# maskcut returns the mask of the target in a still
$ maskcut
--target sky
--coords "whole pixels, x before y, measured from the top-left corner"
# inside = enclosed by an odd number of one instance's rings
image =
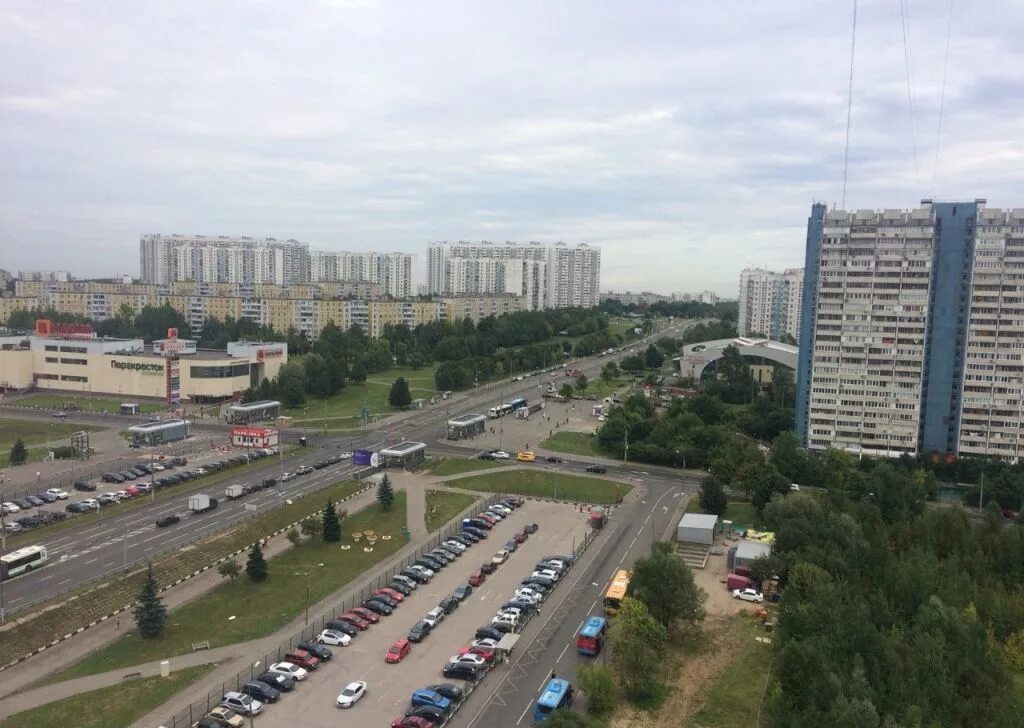
[[[146,232],[293,238],[321,249],[403,251],[424,255],[429,240],[584,242],[602,247],[602,290],[737,293],[739,272],[745,266],[802,266],[806,219],[813,201],[842,205],[853,0],[773,0],[769,2],[511,2],[234,1],[198,2],[6,0],[0,8],[0,269],[64,269],[80,277],[138,273],[138,236]],[[1019,0],[859,0],[846,208],[909,208],[923,199],[986,199],[991,207],[1024,207],[1024,4]],[[900,11],[906,9],[906,46]]]

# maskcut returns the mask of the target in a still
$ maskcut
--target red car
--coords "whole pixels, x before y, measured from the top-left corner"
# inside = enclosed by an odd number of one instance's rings
[[[485,581],[486,577],[482,572],[478,571],[471,574],[467,581],[470,586],[474,587],[478,587],[482,585]]]
[[[482,513],[475,516],[479,519],[484,521],[492,526],[494,526],[497,522],[497,520],[490,516]]]
[[[356,607],[350,610],[350,611],[370,623],[375,624],[380,621],[380,616],[370,610],[363,607]]]
[[[496,658],[496,651],[481,647],[477,647],[466,645],[459,649],[459,655],[473,654],[481,657],[489,664],[493,663]]]
[[[129,495],[133,497],[137,495],[141,492],[137,486],[133,485],[127,485],[123,488]]]
[[[292,663],[309,670],[316,670],[320,664],[320,659],[301,649],[294,649],[284,655],[284,660]]]
[[[527,539],[527,534],[523,531],[515,533],[513,538],[517,544],[523,544]]]
[[[400,716],[393,720],[391,724],[392,728],[433,728],[433,724],[424,718],[416,716]]]
[[[383,587],[373,591],[373,595],[380,595],[382,594],[391,598],[400,603],[405,599],[404,595],[393,589],[387,587]]]
[[[396,641],[393,645],[389,647],[385,655],[385,662],[391,664],[395,664],[399,662],[411,652],[411,642],[407,639],[403,638]]]
[[[357,614],[351,612],[347,612],[337,617],[336,619],[349,623],[361,630],[365,630],[370,626],[370,622]]]

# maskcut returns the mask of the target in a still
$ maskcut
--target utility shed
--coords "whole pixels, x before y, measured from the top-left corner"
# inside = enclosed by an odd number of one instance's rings
[[[684,543],[694,543],[708,545],[713,544],[718,519],[717,515],[688,513],[683,515],[677,527],[677,541]]]
[[[736,552],[734,562],[734,568],[737,566],[744,566],[749,567],[759,558],[770,555],[771,551],[771,544],[745,540],[739,542],[736,548]]]

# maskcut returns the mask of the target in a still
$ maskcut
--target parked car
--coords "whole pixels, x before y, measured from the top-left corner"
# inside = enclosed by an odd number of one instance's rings
[[[291,692],[295,687],[295,679],[283,673],[268,671],[256,677],[257,681],[264,683],[281,692]]]
[[[499,642],[505,634],[495,628],[489,624],[477,629],[474,635],[475,639],[479,640],[488,639],[494,640],[495,643]]]
[[[352,640],[351,636],[341,631],[330,629],[323,629],[316,638],[318,643],[336,646],[347,646]]]
[[[461,602],[468,598],[472,593],[473,589],[471,585],[467,583],[468,584],[463,584],[455,588],[452,593],[452,597]]]
[[[449,699],[453,705],[457,705],[462,702],[465,696],[464,691],[457,686],[451,683],[443,683],[439,684],[425,685],[425,689],[432,690]]]
[[[378,594],[373,594],[370,598],[388,605],[392,607],[393,609],[399,607],[399,601],[384,593]]]
[[[323,628],[341,632],[350,636],[351,637],[355,637],[359,632],[358,628],[344,620],[333,619],[325,622]]]
[[[180,517],[176,515],[170,515],[159,518],[155,523],[156,527],[166,527],[174,525],[180,522]]]
[[[245,721],[243,717],[229,708],[217,707],[212,710],[205,716],[206,720],[212,721],[218,725],[227,728],[243,728]]]
[[[221,707],[227,708],[239,714],[247,716],[256,716],[263,712],[263,703],[247,694],[233,691],[225,694],[220,703]]]
[[[733,598],[745,601],[757,603],[762,603],[764,600],[763,594],[752,588],[746,588],[742,589],[734,589],[732,592]]]
[[[392,581],[397,581],[405,585],[411,590],[416,590],[419,582],[408,576],[401,573],[393,576]]]
[[[445,713],[449,712],[452,706],[450,699],[447,698],[435,691],[427,689],[420,689],[413,692],[411,695],[410,701],[413,706],[431,706],[440,710]]]
[[[92,492],[96,490],[97,486],[95,484],[84,481],[76,481],[73,486],[75,490],[88,492]]]
[[[29,495],[31,496],[26,496],[25,500],[33,507],[40,507],[46,504],[47,502],[38,497],[33,495]]]
[[[422,621],[426,622],[432,629],[443,620],[446,614],[444,609],[440,607],[435,607],[428,611],[424,616]]]
[[[478,571],[471,574],[467,581],[468,585],[471,587],[479,587],[485,582],[486,578],[485,573]]]
[[[495,661],[497,654],[494,649],[479,647],[475,647],[470,645],[466,645],[459,649],[459,656],[470,654],[476,655],[482,658],[487,664],[491,664]]]
[[[257,700],[264,704],[273,703],[278,701],[281,694],[280,690],[268,684],[258,680],[253,680],[240,687],[239,692]]]
[[[371,598],[361,603],[363,607],[382,616],[389,616],[393,613],[394,609],[393,607],[376,598]]]
[[[404,596],[408,596],[414,591],[408,585],[402,582],[396,581],[398,580],[394,580],[387,585]]]
[[[421,620],[415,624],[410,629],[408,635],[407,635],[410,642],[416,643],[420,642],[428,636],[433,626],[424,620]]]
[[[471,664],[455,662],[457,663],[448,663],[442,668],[442,673],[445,678],[462,680],[473,683],[478,681],[484,672],[483,669]]]
[[[337,616],[336,619],[345,621],[351,624],[361,631],[368,629],[370,625],[368,621],[355,614],[350,612],[345,613]]]
[[[375,624],[380,622],[380,615],[364,607],[353,607],[350,611],[371,624]]]
[[[523,529],[525,533],[530,534],[536,533],[539,529],[539,525],[535,523],[527,524]]]
[[[367,684],[362,681],[354,681],[347,685],[338,696],[336,703],[340,708],[350,708],[359,700],[366,695],[367,689]]]
[[[494,573],[497,569],[497,565],[492,562],[484,562],[480,567],[479,571],[483,573],[489,575]]]
[[[291,650],[284,655],[285,659],[289,662],[304,668],[308,671],[316,670],[320,665],[320,659],[312,654],[304,650],[296,648]]]
[[[447,712],[434,706],[425,705],[409,707],[405,714],[405,720],[413,718],[420,718],[426,720],[430,726],[439,726],[445,723]]]
[[[400,603],[404,600],[404,595],[397,591],[388,587],[377,588],[371,593],[375,596],[379,596],[383,595],[388,597],[396,602]]]
[[[395,641],[387,650],[385,656],[385,662],[391,664],[395,664],[399,662],[411,652],[411,644],[409,640],[404,638]]]
[[[408,716],[402,715],[391,721],[391,728],[435,728],[435,724],[425,718],[417,716]]]
[[[295,645],[299,649],[309,653],[317,658],[323,663],[332,659],[333,653],[330,649],[319,644],[313,641],[301,641]]]

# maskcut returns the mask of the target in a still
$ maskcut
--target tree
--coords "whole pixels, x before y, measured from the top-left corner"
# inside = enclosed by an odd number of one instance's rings
[[[298,546],[301,542],[302,538],[301,534],[297,528],[293,527],[286,533],[286,538],[291,542],[293,546]]]
[[[390,406],[394,408],[400,408],[407,407],[412,404],[412,399],[408,384],[404,377],[399,377],[394,382],[390,390],[388,401]]]
[[[159,594],[159,588],[152,565],[148,563],[146,576],[140,588],[134,608],[134,616],[141,636],[146,639],[152,639],[160,637],[164,631],[166,623],[167,611]]]
[[[12,465],[18,465],[23,464],[27,461],[28,457],[27,449],[21,437],[19,436],[12,446],[10,450],[9,460]]]
[[[365,382],[367,378],[367,369],[361,360],[356,360],[350,368],[349,378],[352,382],[359,383]]]
[[[218,567],[218,573],[223,577],[227,578],[232,582],[241,574],[241,566],[235,559],[230,559],[221,563]]]
[[[720,517],[724,515],[727,507],[727,497],[721,482],[716,476],[710,474],[701,482],[699,497],[699,504],[704,513],[716,515]]]
[[[545,723],[548,728],[590,728],[590,724],[583,715],[566,708],[561,708],[550,714]]]
[[[292,361],[281,366],[276,379],[276,387],[278,395],[285,406],[292,407],[303,404],[305,400],[305,391],[307,386],[306,371],[302,364]]]
[[[648,556],[638,559],[634,565],[628,588],[629,595],[644,603],[651,614],[667,631],[678,625],[692,626],[701,621],[705,615],[703,604],[707,597],[706,593],[694,583],[692,572],[685,562],[670,550],[670,545],[657,542]]]
[[[337,542],[341,540],[342,534],[341,523],[334,505],[332,501],[328,500],[323,509],[322,514],[322,528],[323,540],[326,542]]]
[[[601,378],[605,383],[609,383],[620,376],[621,372],[618,366],[614,361],[609,361],[603,367],[601,373]]]
[[[318,540],[322,534],[322,519],[312,516],[305,519],[300,522],[300,529],[303,535],[309,536],[311,540]]]
[[[246,566],[246,573],[253,582],[260,583],[265,581],[268,577],[268,566],[259,543],[257,542],[252,547],[249,554]]]
[[[613,672],[607,665],[599,664],[593,664],[581,667],[577,672],[578,680],[581,689],[588,697],[587,709],[589,713],[600,716],[608,714],[614,709],[616,700],[616,682]]]
[[[662,690],[659,672],[659,665],[668,641],[668,632],[649,612],[645,604],[637,599],[627,597],[622,603],[610,630],[610,641],[612,645],[612,661],[626,695],[634,701],[653,697]]]
[[[571,399],[574,394],[574,387],[570,384],[566,383],[560,388],[559,394],[563,397],[567,399]]]
[[[659,348],[652,344],[647,347],[644,357],[644,362],[647,369],[660,369],[665,360],[665,356]]]
[[[394,502],[394,493],[387,474],[385,473],[380,482],[377,489],[377,499],[379,503],[384,509],[389,511],[393,508]]]
[[[588,381],[586,376],[581,373],[576,379],[575,386],[576,390],[581,393],[585,392],[588,386]]]

